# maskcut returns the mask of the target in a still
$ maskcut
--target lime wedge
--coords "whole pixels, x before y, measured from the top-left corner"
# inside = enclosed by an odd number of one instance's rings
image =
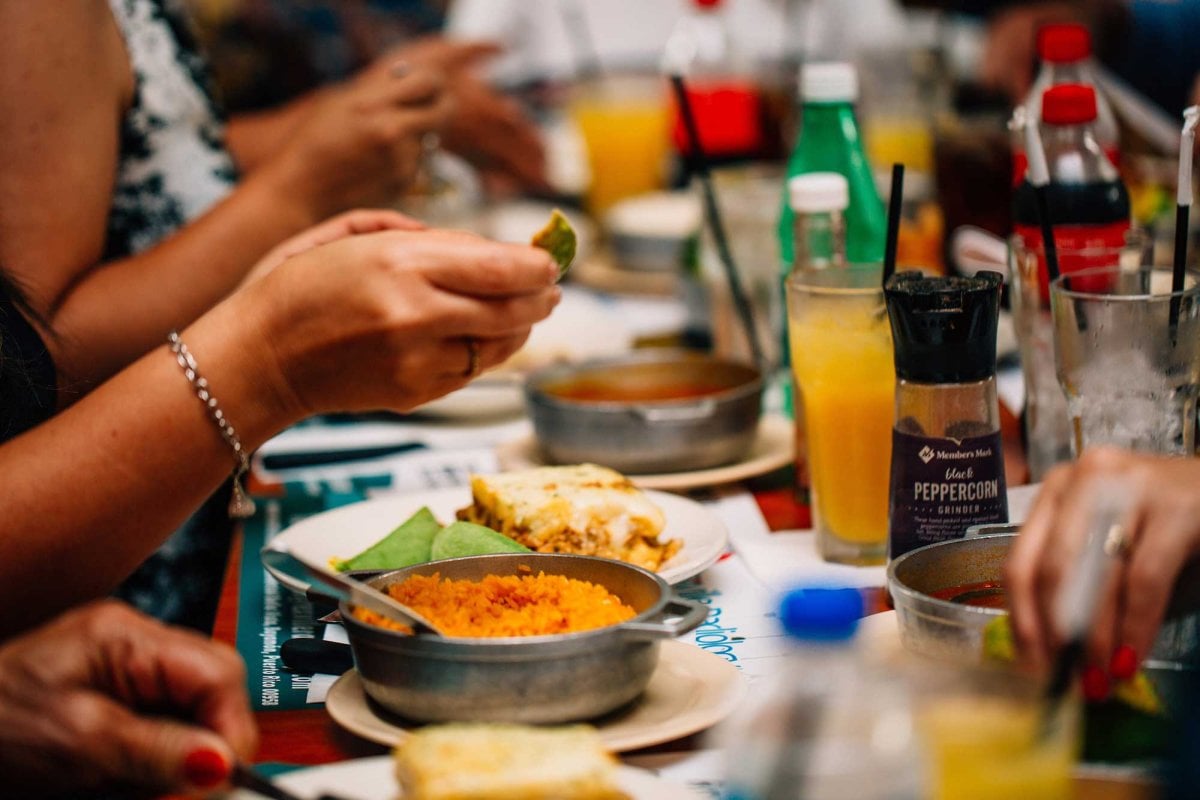
[[[1163,713],[1162,701],[1154,684],[1144,670],[1139,670],[1131,679],[1114,682],[1112,694],[1115,699],[1128,706],[1149,715],[1158,715]],[[983,629],[983,656],[985,661],[1012,662],[1016,656],[1012,631],[1009,616],[1005,615],[991,620]]]
[[[559,266],[559,280],[564,277],[576,255],[577,241],[576,233],[568,220],[560,210],[556,208],[552,212],[550,218],[544,227],[532,237],[531,244],[548,252]]]

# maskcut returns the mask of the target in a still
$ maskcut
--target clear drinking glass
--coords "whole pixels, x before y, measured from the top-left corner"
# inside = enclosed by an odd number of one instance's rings
[[[570,104],[570,112],[586,146],[591,175],[591,184],[587,194],[587,209],[598,218],[613,204],[624,198],[664,188],[670,148],[670,105],[665,80],[659,75],[618,74],[604,76],[576,86]]]
[[[779,271],[779,245],[776,233],[778,222],[778,200],[785,176],[782,166],[757,164],[749,167],[725,168],[713,171],[714,190],[725,227],[729,246],[743,283],[768,369],[773,369],[780,364],[781,346],[786,329]],[[701,279],[708,298],[714,350],[719,355],[749,361],[751,352],[743,326],[734,305],[727,277],[708,226],[704,226],[700,239],[700,257]]]
[[[890,326],[884,302],[878,263],[832,269],[795,271],[787,282],[788,325],[793,374],[797,385],[796,423],[803,426],[819,550],[826,560],[856,564],[882,564],[886,559],[888,524],[888,495],[895,394],[895,373]]]
[[[1164,267],[1111,267],[1084,270],[1062,276],[1050,286],[1057,374],[1065,396],[1073,433],[1072,445],[1075,456],[1090,445],[1105,444],[1165,455],[1195,455],[1196,396],[1200,393],[1200,273],[1187,272],[1182,292],[1171,292],[1171,269]]]
[[[1072,797],[1072,770],[1080,749],[1080,704],[1077,696],[1068,695],[1048,719],[1045,710],[1045,692],[1040,683],[1013,672],[980,668],[953,670],[929,662],[914,681],[919,684],[916,703],[917,726],[927,755],[929,784],[926,795],[937,800],[1067,800]]]
[[[1041,248],[1031,249],[1015,235],[1009,241],[1010,296],[1026,392],[1024,423],[1027,444],[1026,453],[1032,482],[1040,481],[1052,466],[1071,459],[1073,436],[1066,398],[1058,381],[1054,351],[1054,329],[1044,268],[1044,255]],[[1149,262],[1151,241],[1144,231],[1134,229],[1128,232],[1124,248],[1098,247],[1083,249],[1059,248],[1059,259],[1064,271],[1094,268],[1124,266],[1131,269]]]

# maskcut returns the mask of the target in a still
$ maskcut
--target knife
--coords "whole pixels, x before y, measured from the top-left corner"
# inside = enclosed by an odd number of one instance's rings
[[[261,466],[268,470],[277,470],[342,463],[359,460],[367,460],[428,448],[423,442],[404,442],[396,444],[332,450],[299,451],[269,454],[261,456]]]

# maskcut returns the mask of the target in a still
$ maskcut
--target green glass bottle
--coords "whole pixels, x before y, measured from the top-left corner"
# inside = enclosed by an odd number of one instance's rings
[[[884,253],[886,232],[886,214],[874,182],[872,171],[865,155],[853,104],[858,98],[857,76],[853,66],[847,63],[820,63],[803,66],[801,73],[802,116],[800,133],[788,163],[787,178],[811,172],[837,172],[845,177],[849,185],[849,205],[845,213],[847,261],[851,263],[881,262]],[[778,228],[781,256],[781,273],[785,278],[794,261],[792,211],[784,188],[781,217]]]

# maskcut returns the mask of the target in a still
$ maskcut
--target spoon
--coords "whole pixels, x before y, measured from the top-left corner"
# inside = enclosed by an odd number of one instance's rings
[[[418,612],[369,585],[303,559],[288,550],[284,544],[268,544],[261,552],[262,563],[267,566],[290,577],[303,581],[312,581],[334,597],[375,612],[412,629],[415,634],[434,634],[445,637],[444,632]]]

